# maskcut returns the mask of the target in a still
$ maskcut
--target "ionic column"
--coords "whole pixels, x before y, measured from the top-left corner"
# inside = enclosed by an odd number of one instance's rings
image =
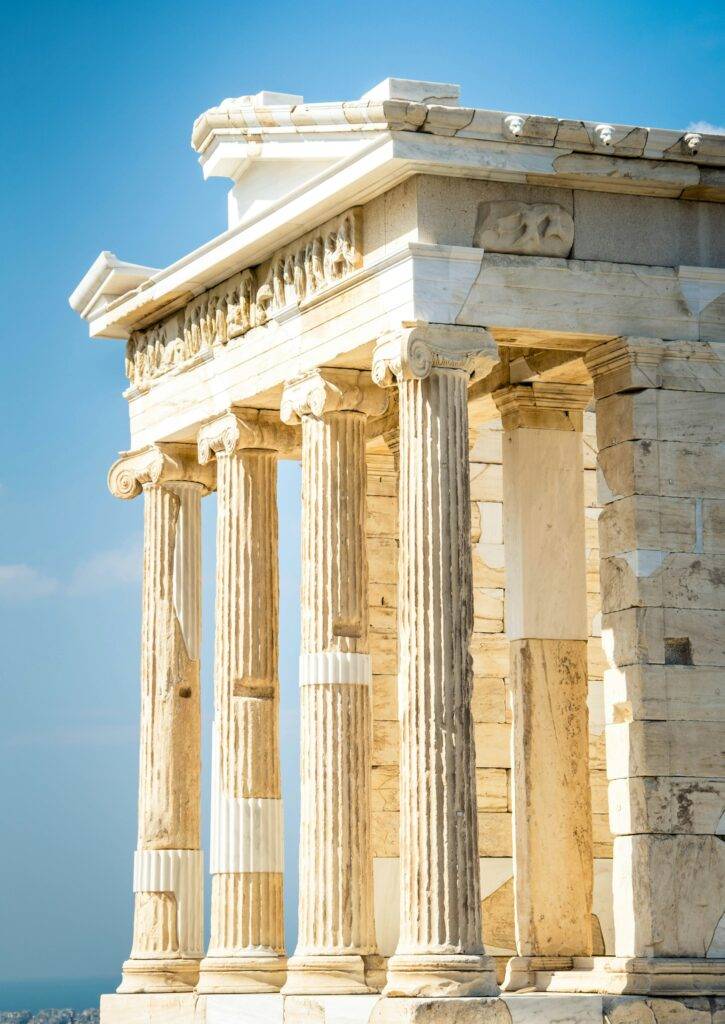
[[[327,369],[311,373],[285,387],[280,414],[286,423],[302,423],[302,637],[300,666],[301,734],[301,814],[298,948],[290,964],[285,992],[352,993],[371,991],[366,981],[366,959],[376,954],[373,909],[370,788],[371,738],[371,669],[368,643],[367,566],[365,542],[366,463],[365,432],[366,416],[383,414],[388,401],[363,372]]]
[[[506,627],[510,645],[510,676],[513,695],[513,798],[515,914],[517,955],[509,962],[505,987],[511,990],[534,984],[536,971],[572,968],[572,958],[592,955],[593,849],[588,744],[588,715],[587,624],[582,435],[583,411],[592,396],[588,386],[536,383],[503,388],[493,394],[503,422],[504,537],[506,561]]]
[[[189,991],[195,985],[203,949],[203,856],[200,846],[200,692],[199,667],[201,563],[200,532],[200,501],[213,485],[213,475],[198,466],[193,445],[160,445],[123,457],[109,470],[109,488],[115,496],[126,499],[144,493],[144,551],[141,662],[141,707],[138,840],[134,861],[135,912],[131,957],[124,964],[120,992]]]
[[[485,996],[498,992],[493,962],[485,955],[482,941],[473,724],[471,712],[472,668],[468,649],[473,622],[467,386],[474,360],[489,338],[483,330],[442,327],[415,327],[383,338],[375,351],[372,378],[382,386],[397,383],[400,407],[399,691],[398,697],[401,721],[400,808],[401,922],[399,945],[388,965],[387,996]]]
[[[293,432],[280,425],[276,415],[240,408],[203,427],[198,435],[200,463],[217,460],[217,578],[215,660],[215,714],[212,757],[212,828],[210,856],[212,879],[211,933],[208,954],[202,962],[198,990],[202,992],[262,992],[279,990],[285,978],[283,899],[284,850],[279,748],[278,622],[278,523],[276,486],[278,449],[288,446]]]

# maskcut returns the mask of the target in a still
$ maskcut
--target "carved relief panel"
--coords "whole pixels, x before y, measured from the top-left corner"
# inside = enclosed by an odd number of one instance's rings
[[[519,201],[492,201],[479,204],[473,244],[490,252],[545,256],[564,257],[568,256],[574,241],[574,222],[572,217],[561,205],[550,203],[527,204]]]

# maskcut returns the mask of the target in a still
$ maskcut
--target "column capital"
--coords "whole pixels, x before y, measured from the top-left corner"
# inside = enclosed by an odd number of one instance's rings
[[[531,384],[522,384],[506,386],[493,392],[493,399],[500,412],[504,429],[511,430],[518,428],[568,430],[579,431],[583,430],[583,411],[591,401],[593,389],[588,385],[536,381]]]
[[[375,383],[382,387],[389,387],[401,380],[426,379],[434,368],[456,369],[471,373],[478,358],[487,352],[493,359],[498,359],[495,343],[486,329],[451,325],[414,324],[384,333],[378,340],[373,356],[372,377]]]
[[[214,474],[213,467],[206,468],[200,465],[196,457],[196,447],[192,444],[162,443],[150,445],[135,452],[124,452],[111,467],[108,474],[108,488],[115,497],[127,500],[138,496],[142,491],[144,485],[189,482],[199,483],[207,493],[214,489]]]
[[[295,451],[300,445],[295,431],[280,424],[276,413],[252,408],[232,408],[219,417],[202,426],[197,435],[199,464],[206,465],[216,456],[229,455],[242,449],[261,449],[287,453]]]
[[[289,381],[283,391],[280,415],[284,423],[297,425],[305,415],[320,419],[329,413],[347,411],[361,413],[370,418],[381,416],[387,411],[388,399],[373,384],[371,376],[367,371],[322,367]]]

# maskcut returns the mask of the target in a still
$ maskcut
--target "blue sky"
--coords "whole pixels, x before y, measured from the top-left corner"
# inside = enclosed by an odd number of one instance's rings
[[[117,451],[128,444],[121,343],[88,340],[86,329],[67,306],[67,296],[101,248],[111,249],[124,259],[161,267],[225,228],[225,182],[204,182],[188,140],[195,116],[222,98],[267,89],[301,93],[310,101],[354,98],[387,75],[459,82],[465,105],[676,128],[723,121],[723,8],[714,2],[461,2],[274,3],[86,3],[23,2],[3,9],[3,156],[0,208],[4,256],[0,281],[3,314],[0,581],[0,978],[115,976],[129,950],[137,761],[140,503],[118,503],[106,492],[105,474]],[[293,946],[296,893],[298,470],[285,463],[280,472],[280,520],[282,539],[282,678],[285,793],[288,810],[288,938]],[[205,501],[205,613],[204,678],[207,728],[210,720],[215,499]]]

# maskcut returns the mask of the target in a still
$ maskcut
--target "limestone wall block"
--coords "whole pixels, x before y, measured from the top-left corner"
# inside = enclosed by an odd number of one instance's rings
[[[711,500],[702,502],[702,535],[703,550],[707,552],[725,552],[725,501]]]
[[[513,841],[512,832],[512,815],[507,812],[478,812],[478,849],[480,857],[511,857]]]
[[[399,811],[375,810],[372,813],[372,857],[399,857]]]
[[[601,636],[593,636],[588,639],[587,646],[588,674],[590,679],[598,680],[603,678],[603,675],[608,666],[608,662],[602,646],[602,641]]]
[[[714,778],[725,778],[725,731],[720,722],[654,721],[636,721],[606,725],[607,776],[610,780],[642,776],[680,776]]]
[[[638,664],[664,664],[664,626],[665,616],[663,608],[631,608],[602,615],[602,646],[608,667]]]
[[[393,675],[397,673],[397,641],[395,636],[383,633],[374,633],[369,636],[369,650],[372,660],[373,675]]]
[[[385,606],[375,605],[370,605],[368,613],[369,615],[369,628],[371,632],[382,633],[388,635],[396,628],[397,618],[397,613],[396,609]]]
[[[664,608],[664,661],[668,660],[668,648],[671,652],[670,657],[676,656],[676,644],[683,638],[687,640],[689,653],[693,665],[725,667],[725,613],[719,610]]]
[[[725,498],[725,443],[710,444],[684,443],[665,441],[638,440],[621,442],[603,450],[599,453],[598,498],[602,504],[634,494],[713,498]]]
[[[474,676],[507,677],[509,670],[509,644],[507,638],[503,636],[477,634],[470,645],[470,653],[472,657]]]
[[[393,675],[382,675],[374,674],[372,688],[372,715],[374,720],[387,721],[397,721],[398,717],[397,690],[397,678]]]
[[[602,555],[607,556],[639,550],[674,552],[693,552],[697,543],[697,499],[634,494],[614,501],[602,510],[599,520],[599,535]],[[716,502],[705,502],[702,506],[721,504]],[[713,525],[713,533],[717,532],[716,521]],[[703,506],[702,514],[704,524],[705,510]]]
[[[656,835],[616,836],[614,843],[614,913],[616,937],[615,955],[625,957],[638,956],[705,957],[713,954],[713,939],[725,905],[725,843],[713,836],[687,835],[666,836]]]
[[[372,768],[371,779],[372,777],[371,803],[373,811],[399,811],[399,767],[395,765],[377,765]]]
[[[608,801],[608,793],[609,785],[606,776],[606,770],[600,768],[596,769],[590,768],[590,789],[592,810],[593,814],[607,814],[609,806]]]
[[[368,568],[370,581],[374,583],[395,584],[397,576],[398,545],[395,539],[387,537],[376,536],[374,541],[368,544]]]
[[[494,677],[474,677],[473,684],[472,710],[474,722],[487,723],[504,723],[506,719],[506,687],[503,679]]]
[[[505,812],[509,810],[508,793],[508,772],[504,769],[476,768],[476,779],[477,803],[479,811],[496,812]]]
[[[715,342],[659,341],[653,338],[626,337],[607,343],[596,356],[600,371],[595,376],[595,395],[598,401],[615,393],[657,388],[690,392],[725,392],[725,344]],[[618,355],[606,368],[602,360]]]
[[[502,433],[500,421],[490,421],[470,431],[475,438],[470,454],[470,463],[502,464]]]
[[[510,768],[511,764],[510,735],[510,726],[506,724],[477,722],[474,726],[476,757],[476,767]]]
[[[472,548],[473,587],[478,588],[501,589],[505,586],[504,549],[502,544],[490,545],[480,542]]]
[[[644,833],[712,835],[725,833],[725,780],[710,778],[644,777],[613,780],[609,787],[609,804],[610,826],[614,835],[630,835]]]
[[[636,550],[606,557],[601,560],[602,597],[602,611],[606,613],[631,607],[658,606],[681,608],[725,610],[725,555],[713,554],[667,553],[662,551]]]
[[[725,419],[723,415],[724,400],[722,394],[694,391],[651,389],[642,391],[612,395],[597,402],[597,440],[600,451],[612,445],[630,440],[645,439],[686,443],[720,443],[725,441]]]
[[[395,721],[384,721],[374,720],[373,725],[372,766],[387,765],[398,765],[400,757],[399,723]]]
[[[685,665],[631,665],[621,669],[611,668],[605,673],[604,700],[606,721],[612,723],[640,720],[725,721],[725,689],[722,670]]]
[[[493,502],[500,501],[503,489],[502,465],[490,463],[472,463],[470,468],[471,472],[471,501],[489,501]]]
[[[368,495],[367,505],[366,533],[368,537],[376,537],[385,536],[394,538],[397,544],[398,533],[397,516],[397,498],[393,496]]]

